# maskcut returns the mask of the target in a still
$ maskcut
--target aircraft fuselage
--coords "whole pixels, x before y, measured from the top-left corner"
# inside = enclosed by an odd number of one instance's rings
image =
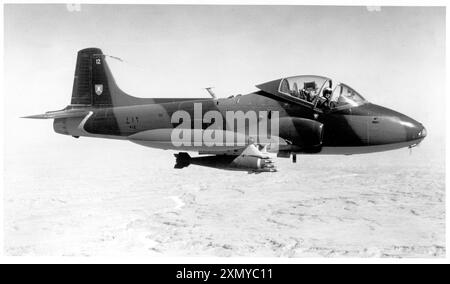
[[[198,113],[194,113],[196,104],[201,104],[201,118],[209,111],[218,111],[224,118],[224,124],[227,111],[257,112],[278,112],[279,118],[302,118],[323,123],[324,127],[322,148],[317,154],[351,154],[375,152],[417,145],[425,136],[424,127],[416,121],[404,115],[389,109],[369,103],[340,110],[317,114],[313,109],[286,101],[281,101],[262,91],[225,99],[195,99],[191,100],[117,107],[95,107],[89,108],[90,114],[86,117],[54,119],[54,128],[56,132],[74,136],[85,136],[118,139],[126,139],[135,134],[150,130],[161,129],[174,129],[179,123],[172,123],[172,117],[175,112],[182,110],[187,112],[192,117],[198,117]],[[304,153],[303,148],[295,144],[296,137],[301,134],[291,131],[284,131],[284,125],[280,125],[281,138],[294,142],[289,150],[295,153]],[[167,141],[159,148],[179,150],[171,145],[171,141]],[[191,147],[193,151],[208,150],[208,148]],[[206,129],[210,124],[201,122],[201,128]],[[191,128],[195,127],[193,119]],[[244,130],[248,132],[248,124]]]

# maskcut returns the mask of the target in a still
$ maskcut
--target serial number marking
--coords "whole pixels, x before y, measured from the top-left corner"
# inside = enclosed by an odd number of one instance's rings
[[[270,279],[272,278],[272,269],[221,269],[221,274],[220,278],[223,279],[257,279],[261,278],[263,279],[267,278]]]
[[[137,129],[137,125],[139,122],[139,117],[135,116],[129,117],[127,116],[125,120],[125,124],[131,129]]]

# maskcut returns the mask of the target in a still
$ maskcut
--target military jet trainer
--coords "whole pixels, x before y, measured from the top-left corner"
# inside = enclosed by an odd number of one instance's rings
[[[128,95],[117,86],[101,50],[97,48],[89,48],[78,51],[71,102],[65,109],[26,117],[40,119],[54,119],[53,125],[55,132],[76,137],[94,137],[126,140],[148,147],[177,151],[175,168],[180,169],[192,164],[228,170],[236,170],[252,172],[277,172],[274,157],[291,158],[296,162],[298,154],[336,154],[345,155],[369,153],[417,146],[426,136],[426,130],[422,124],[403,114],[369,102],[348,85],[321,76],[305,75],[283,78],[257,85],[258,91],[245,95],[217,98],[211,89],[206,88],[213,98],[139,98]],[[186,152],[198,152],[200,157],[192,157]]]

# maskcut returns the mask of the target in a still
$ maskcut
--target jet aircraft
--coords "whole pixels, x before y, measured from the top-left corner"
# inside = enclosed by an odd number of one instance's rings
[[[86,48],[78,52],[71,101],[64,109],[25,117],[39,119],[53,119],[54,132],[75,137],[93,137],[125,140],[148,147],[177,151],[175,168],[180,169],[192,164],[220,169],[244,171],[251,173],[277,172],[274,157],[291,158],[297,162],[297,154],[344,155],[369,153],[416,146],[424,139],[427,133],[423,125],[410,117],[390,109],[369,102],[360,94],[348,85],[323,76],[305,75],[282,78],[257,85],[258,91],[249,94],[218,98],[210,88],[206,88],[212,98],[139,98],[127,94],[118,87],[105,60],[107,56],[98,48]],[[199,157],[192,157],[186,152],[198,152]]]

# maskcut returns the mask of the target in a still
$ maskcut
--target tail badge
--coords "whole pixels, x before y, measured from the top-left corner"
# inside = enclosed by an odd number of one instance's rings
[[[99,97],[103,92],[103,84],[96,84],[95,87],[95,92]]]

